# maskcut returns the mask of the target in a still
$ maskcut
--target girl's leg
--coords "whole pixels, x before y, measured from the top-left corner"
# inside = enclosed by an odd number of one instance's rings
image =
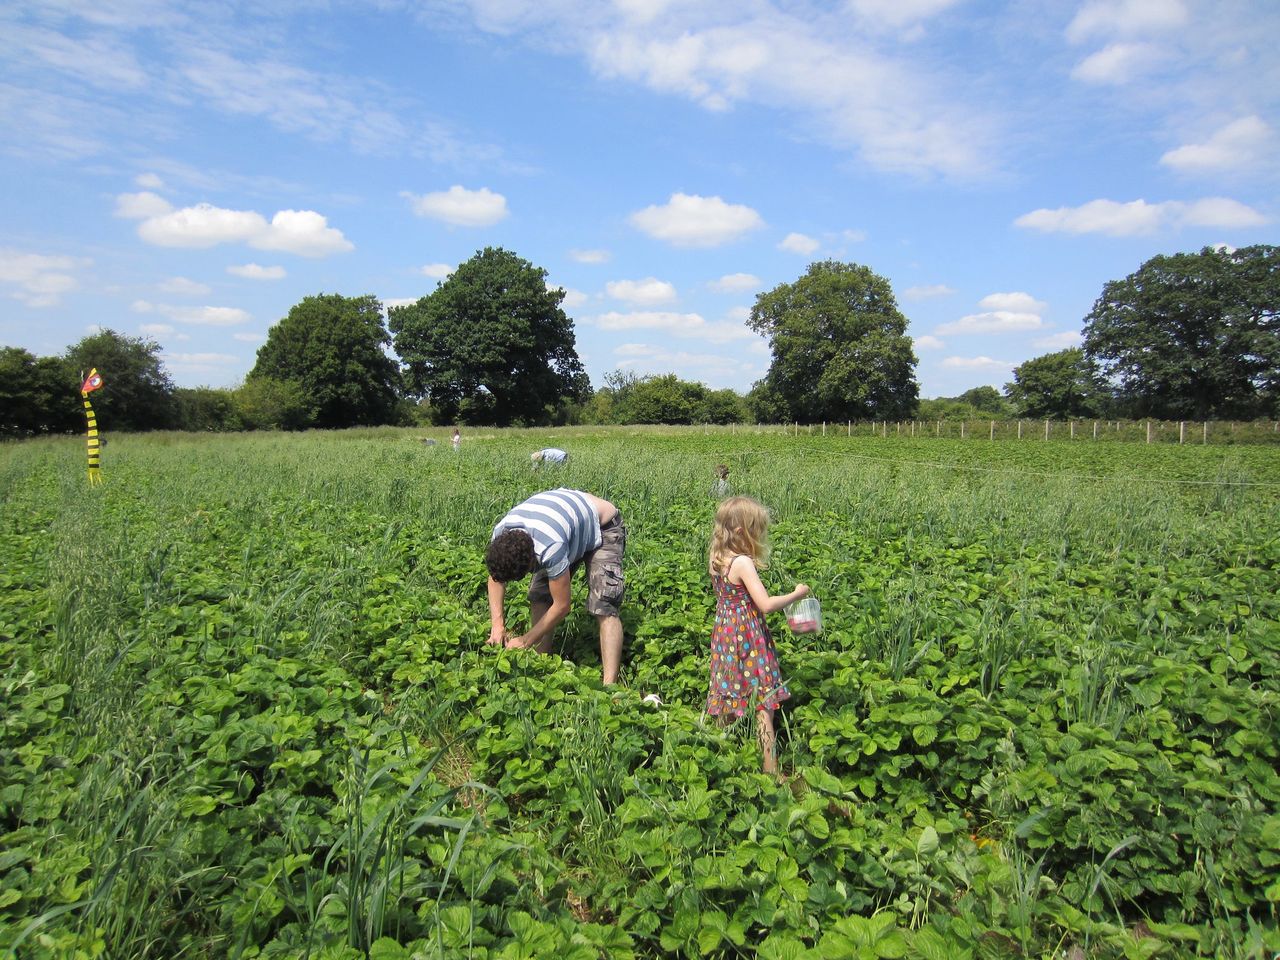
[[[773,709],[762,708],[757,710],[757,736],[761,747],[763,760],[763,771],[767,774],[777,775],[776,746],[776,736],[773,723]]]

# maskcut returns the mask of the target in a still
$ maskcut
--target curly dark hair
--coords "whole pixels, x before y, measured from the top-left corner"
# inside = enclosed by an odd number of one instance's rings
[[[485,562],[491,577],[496,581],[503,583],[521,579],[533,570],[536,559],[532,537],[524,530],[516,528],[509,528],[504,530],[490,542],[486,553]]]

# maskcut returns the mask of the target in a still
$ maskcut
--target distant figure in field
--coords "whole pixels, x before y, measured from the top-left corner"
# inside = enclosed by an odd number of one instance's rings
[[[454,452],[458,452],[460,450],[461,438],[460,431],[456,426],[452,436],[452,445]]]
[[[603,682],[610,685],[617,681],[624,635],[618,611],[626,590],[622,564],[627,532],[616,505],[583,491],[561,488],[536,494],[510,510],[494,528],[485,558],[489,575],[487,586],[491,623],[489,644],[517,648],[532,648],[543,654],[550,652],[555,628],[565,619],[571,607],[571,579],[575,569],[586,565],[588,586],[587,611],[598,619]],[[523,636],[509,636],[505,624],[506,584],[519,581],[533,573],[528,592],[531,627]]]
[[[730,491],[729,476],[729,469],[724,463],[716,466],[715,471],[716,479],[713,485],[713,495],[719,498],[723,498],[729,495]]]
[[[558,448],[545,448],[534,452],[529,456],[535,466],[542,463],[555,463],[562,464],[568,461],[569,454],[565,451]]]

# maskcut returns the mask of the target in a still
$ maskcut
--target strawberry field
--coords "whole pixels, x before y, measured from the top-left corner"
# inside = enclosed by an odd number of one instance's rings
[[[1280,448],[1259,446],[1179,446],[613,430],[472,433],[458,452],[398,430],[288,435],[113,437],[103,456],[103,485],[85,483],[83,440],[29,441],[0,449],[0,955],[24,958],[612,958],[678,956],[801,958],[1270,958],[1280,951]],[[531,492],[565,484],[617,502],[629,528],[622,684],[602,687],[595,624],[578,606],[558,631],[554,656],[489,648],[483,548],[495,520]],[[774,593],[804,580],[822,602],[823,632],[789,635],[782,614],[770,617],[792,698],[777,715],[782,784],[764,775],[750,726],[722,728],[702,716],[714,599],[706,571],[715,464],[729,465],[731,486],[772,508],[774,559],[762,578]],[[528,452],[551,444],[571,451],[567,466],[531,469]]]

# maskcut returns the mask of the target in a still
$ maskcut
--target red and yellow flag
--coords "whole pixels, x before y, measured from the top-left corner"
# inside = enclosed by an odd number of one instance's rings
[[[97,372],[96,368],[92,368],[83,383],[81,388],[81,392],[86,394],[101,387],[103,383],[102,377]]]

